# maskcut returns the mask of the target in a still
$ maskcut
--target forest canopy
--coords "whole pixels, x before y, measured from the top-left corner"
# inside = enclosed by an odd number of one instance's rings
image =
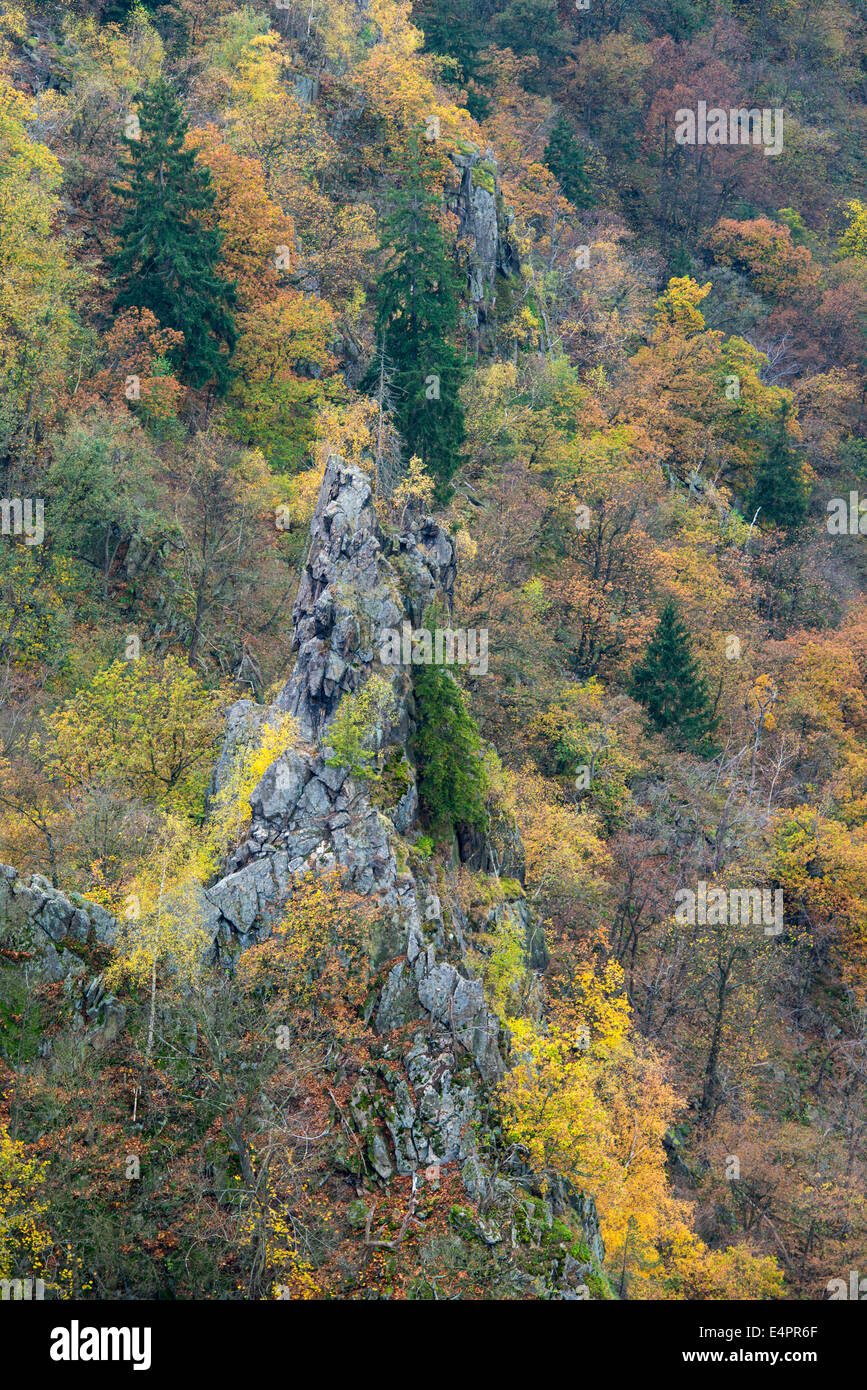
[[[0,1080],[0,1281],[42,1279],[51,1297],[95,1300],[489,1299],[676,1302],[836,1298],[863,1264],[867,1226],[867,518],[866,14],[857,0],[592,0],[586,7],[539,0],[20,0],[0,4]]]

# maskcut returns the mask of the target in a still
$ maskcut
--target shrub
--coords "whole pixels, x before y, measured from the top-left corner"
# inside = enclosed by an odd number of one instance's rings
[[[383,729],[394,715],[395,697],[389,682],[383,676],[373,675],[358,692],[343,697],[326,737],[334,755],[326,761],[328,766],[346,766],[351,777],[374,778],[379,746],[383,740],[373,738],[377,731]]]

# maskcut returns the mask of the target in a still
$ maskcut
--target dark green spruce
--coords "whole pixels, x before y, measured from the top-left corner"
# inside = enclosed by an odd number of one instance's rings
[[[447,484],[459,464],[464,435],[464,416],[458,393],[466,374],[461,356],[451,341],[459,319],[459,279],[437,219],[439,201],[425,184],[417,150],[410,155],[407,180],[397,192],[383,227],[382,246],[386,258],[376,288],[378,342],[392,370],[390,386],[395,415],[409,454],[419,456],[437,482],[439,496],[444,499]],[[375,394],[379,377],[379,354],[361,384],[363,389]]]
[[[718,722],[711,708],[706,684],[699,663],[692,650],[692,639],[673,602],[668,599],[661,610],[657,627],[650,638],[642,658],[632,671],[628,692],[646,709],[652,728],[666,733],[677,743],[704,754],[711,752],[710,737]]]
[[[144,92],[137,109],[142,136],[128,141],[127,184],[114,187],[127,206],[126,216],[119,230],[120,250],[112,261],[112,271],[119,288],[113,309],[146,308],[154,314],[161,326],[183,332],[184,342],[173,356],[174,367],[197,389],[215,381],[218,392],[225,391],[230,379],[230,359],[237,339],[233,311],[236,301],[235,288],[217,274],[223,234],[204,225],[200,215],[215,205],[209,171],[196,163],[194,152],[183,148],[188,126],[180,104],[168,82],[161,78]]]
[[[791,446],[787,422],[792,409],[785,401],[780,408],[776,427],[757,469],[754,483],[746,502],[745,511],[750,521],[758,513],[758,524],[772,524],[787,530],[796,530],[805,519],[810,495],[810,487],[804,475],[804,471]]]
[[[468,0],[417,0],[413,5],[413,22],[424,32],[424,50],[453,59],[454,67],[446,70],[443,76],[454,79],[467,90],[466,107],[476,120],[484,120],[490,113],[491,106],[489,98],[481,88],[491,77],[481,57],[481,53],[489,43],[483,23]]]
[[[417,725],[413,747],[418,769],[418,787],[420,800],[428,823],[435,829],[484,824],[485,818],[485,796],[487,781],[483,761],[483,746],[478,727],[468,710],[462,692],[450,672],[442,667],[433,665],[413,667],[413,691],[416,703]]]
[[[581,146],[567,120],[561,116],[552,130],[543,157],[545,165],[554,173],[566,198],[577,208],[589,208],[595,201],[591,193],[589,181],[585,171],[585,157]]]

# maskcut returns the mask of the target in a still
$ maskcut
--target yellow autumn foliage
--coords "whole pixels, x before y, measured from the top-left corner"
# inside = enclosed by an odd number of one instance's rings
[[[599,1213],[608,1269],[621,1270],[623,1284],[633,1298],[691,1297],[683,1287],[726,1288],[734,1266],[743,1273],[741,1297],[773,1297],[780,1290],[780,1276],[774,1260],[757,1261],[747,1252],[710,1252],[690,1231],[691,1207],[669,1192],[664,1141],[681,1105],[651,1047],[634,1039],[621,968],[611,959],[599,973],[588,965],[573,980],[573,999],[554,1003],[544,1025],[521,1019],[510,1020],[516,1061],[499,1089],[507,1137],[526,1151],[528,1162],[544,1186],[557,1174],[565,1175],[578,1188],[593,1193]],[[710,1291],[704,1297],[734,1296]]]

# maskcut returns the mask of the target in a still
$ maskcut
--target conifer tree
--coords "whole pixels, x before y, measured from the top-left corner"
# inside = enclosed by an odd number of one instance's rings
[[[120,289],[114,304],[115,311],[133,307],[150,309],[162,326],[182,332],[185,339],[175,358],[175,365],[193,386],[200,387],[215,379],[219,391],[225,390],[230,378],[229,362],[237,338],[232,310],[236,302],[235,287],[216,273],[223,233],[204,226],[197,215],[214,206],[209,170],[196,163],[194,151],[183,148],[188,127],[180,104],[168,83],[161,78],[144,92],[138,108],[140,138],[130,139],[127,184],[114,187],[127,204],[127,214],[119,232],[121,246],[111,265]]]
[[[485,68],[480,55],[489,42],[479,15],[466,0],[417,0],[413,5],[413,21],[424,31],[424,50],[446,56],[454,60],[454,77],[467,89],[466,106],[475,120],[482,121],[490,114],[490,101],[480,87],[487,79]]]
[[[669,600],[663,606],[656,629],[650,638],[643,657],[633,670],[628,692],[645,707],[654,728],[680,735],[684,744],[700,752],[709,752],[709,737],[718,722],[710,708],[707,689],[697,658],[693,655],[691,635],[679,617],[675,604]]]
[[[590,192],[589,181],[585,171],[584,153],[569,124],[562,116],[552,130],[543,157],[544,163],[557,178],[563,193],[576,208],[586,208],[591,206],[594,200]]]
[[[140,8],[150,12],[160,7],[160,0],[109,0],[108,8],[103,10],[100,21],[104,24],[125,22],[135,10]]]
[[[437,219],[439,203],[426,185],[419,164],[417,150],[411,152],[407,183],[398,191],[384,226],[382,249],[388,253],[377,286],[377,330],[381,349],[393,367],[392,388],[396,419],[410,455],[418,455],[438,482],[439,496],[445,497],[445,485],[457,467],[464,436],[464,416],[458,393],[464,377],[463,363],[450,338],[457,326],[459,310],[458,277]],[[361,386],[372,393],[378,388],[378,357]]]
[[[769,522],[786,529],[795,529],[803,522],[809,501],[810,489],[802,468],[791,447],[787,428],[790,406],[785,401],[780,408],[777,426],[768,450],[758,466],[754,483],[747,500],[746,509],[751,519],[759,510],[759,522]]]
[[[418,722],[413,744],[418,767],[418,792],[426,816],[434,829],[450,825],[481,825],[485,818],[486,776],[482,759],[483,747],[478,727],[468,710],[461,690],[448,669],[435,665],[414,667],[413,686]]]

